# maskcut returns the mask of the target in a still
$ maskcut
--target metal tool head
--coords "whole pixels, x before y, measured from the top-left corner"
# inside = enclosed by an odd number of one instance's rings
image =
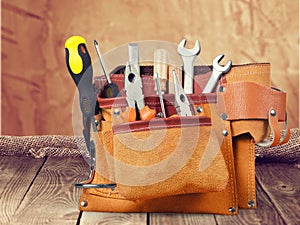
[[[213,69],[219,72],[226,73],[230,70],[232,65],[232,61],[231,60],[229,61],[228,62],[225,66],[222,66],[218,63],[224,58],[224,54],[221,54],[216,57],[215,58],[213,61]]]
[[[180,55],[190,57],[190,56],[194,56],[199,55],[199,54],[201,50],[201,48],[199,40],[196,41],[194,47],[191,49],[189,49],[185,48],[186,43],[186,39],[183,39],[179,44],[177,50]]]
[[[129,106],[129,107],[134,108],[135,106],[135,102],[137,102],[139,109],[144,107],[142,102],[140,105],[139,107],[139,101],[144,99],[144,98],[142,90],[142,80],[139,73],[139,69],[138,65],[134,64],[132,64],[128,62],[126,65],[124,79],[124,87],[126,95],[127,102]]]
[[[190,104],[186,94],[185,93],[180,83],[176,73],[174,69],[173,71],[174,79],[174,89],[175,107],[178,114],[178,115],[183,116],[192,116],[192,113],[190,108]]]

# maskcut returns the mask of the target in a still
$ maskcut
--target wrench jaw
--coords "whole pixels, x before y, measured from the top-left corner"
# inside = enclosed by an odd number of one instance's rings
[[[187,39],[183,39],[179,44],[177,50],[182,59],[184,70],[184,89],[186,94],[192,94],[194,90],[193,91],[194,72],[194,68],[193,64],[195,59],[199,54],[201,50],[200,44],[199,40],[196,41],[194,47],[191,49],[189,49],[185,48],[186,40]]]
[[[195,56],[199,55],[199,54],[201,50],[201,48],[199,40],[196,40],[194,47],[191,49],[189,49],[185,48],[186,43],[186,39],[183,39],[179,44],[177,50],[178,54],[182,56],[189,57]]]
[[[213,69],[217,71],[222,73],[226,73],[230,70],[232,65],[232,61],[231,60],[229,61],[228,62],[225,66],[222,66],[219,64],[222,59],[223,59],[225,55],[223,54],[219,54],[221,55],[216,56],[214,60],[213,61]]]
[[[224,58],[224,54],[219,54],[213,61],[213,70],[211,75],[207,83],[202,92],[203,93],[211,93],[215,90],[216,86],[222,75],[228,72],[231,68],[232,62],[231,60],[224,66],[219,65],[219,62]]]

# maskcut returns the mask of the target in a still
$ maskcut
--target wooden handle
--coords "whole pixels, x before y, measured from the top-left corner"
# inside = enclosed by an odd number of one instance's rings
[[[168,73],[168,51],[164,49],[156,49],[154,53],[154,69],[153,74],[158,73],[158,75],[160,79],[161,84],[161,88],[162,92],[166,93],[167,89],[167,85]],[[155,91],[157,91],[156,85],[154,88]],[[154,76],[153,77],[154,79]]]

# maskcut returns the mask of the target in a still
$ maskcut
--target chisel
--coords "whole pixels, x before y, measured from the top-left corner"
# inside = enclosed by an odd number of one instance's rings
[[[161,91],[165,94],[167,93],[167,89],[168,71],[168,51],[165,49],[156,49],[154,52],[154,69],[153,74],[154,74],[158,73],[160,81],[160,85]],[[154,91],[157,91],[157,89],[155,85],[154,87]],[[155,76],[152,77],[155,79]]]

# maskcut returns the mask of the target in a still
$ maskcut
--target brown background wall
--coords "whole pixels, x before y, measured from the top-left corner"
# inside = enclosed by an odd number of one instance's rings
[[[161,40],[178,43],[186,36],[190,48],[196,39],[200,40],[204,53],[200,55],[206,62],[210,62],[217,54],[222,53],[231,58],[235,64],[250,62],[263,62],[268,61],[272,63],[272,84],[288,92],[288,108],[292,127],[298,127],[299,113],[299,83],[298,79],[299,69],[299,0],[280,0],[264,1],[254,0],[224,1],[214,0],[182,1],[178,0],[168,1],[155,0],[149,1],[129,0],[125,1],[69,0],[47,0],[31,1],[3,0],[2,8],[2,134],[19,135],[48,134],[73,134],[71,117],[72,113],[72,104],[75,91],[75,87],[66,70],[64,54],[64,42],[71,35],[78,34],[85,37],[90,48],[93,48],[93,39],[102,40],[102,52],[106,52],[120,45],[139,40]],[[94,50],[89,52],[93,58],[97,58]]]

